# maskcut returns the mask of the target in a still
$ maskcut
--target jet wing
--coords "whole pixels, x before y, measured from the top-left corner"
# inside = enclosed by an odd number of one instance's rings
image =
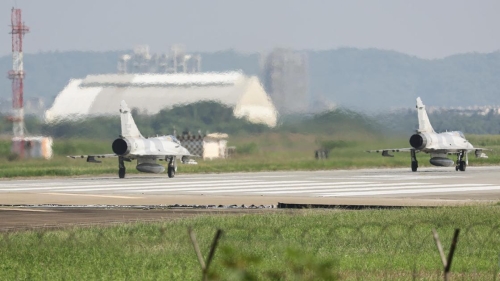
[[[476,157],[479,158],[488,158],[488,156],[484,153],[481,151],[491,151],[491,149],[479,148],[475,148],[470,151],[474,151]]]
[[[118,155],[114,154],[100,154],[98,155],[73,155],[67,156],[68,158],[77,159],[82,159],[86,158],[87,160],[85,161],[95,163],[100,163],[102,162],[95,159],[98,158],[105,158],[118,157]]]
[[[161,158],[165,158],[165,156],[172,156],[181,157],[185,156],[190,157],[202,157],[198,155],[187,154],[179,153],[165,153],[163,154],[131,154],[130,153],[129,158],[144,157],[156,158],[160,159]]]
[[[492,149],[479,148],[465,149],[461,147],[447,147],[446,149],[436,148],[427,148],[420,150],[426,153],[438,153],[455,154],[459,153],[464,150],[468,153],[473,151],[476,155],[476,157],[488,158],[486,157],[481,157],[485,155],[482,151],[488,151]]]
[[[400,148],[396,149],[388,149],[372,150],[368,150],[365,152],[372,153],[382,153],[382,156],[387,157],[393,157],[395,156],[388,153],[391,152],[410,152],[411,150],[415,150],[416,152],[420,152],[419,151],[412,148]]]

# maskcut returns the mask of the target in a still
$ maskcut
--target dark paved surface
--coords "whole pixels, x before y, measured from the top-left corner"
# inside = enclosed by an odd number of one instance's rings
[[[203,215],[233,215],[264,212],[274,211],[273,210],[251,209],[226,209],[218,210],[204,209],[200,210],[194,209],[157,209],[147,210],[126,208],[115,208],[111,209],[97,208],[0,208],[0,232],[35,229],[50,229],[77,226],[106,225],[143,221],[167,221]]]

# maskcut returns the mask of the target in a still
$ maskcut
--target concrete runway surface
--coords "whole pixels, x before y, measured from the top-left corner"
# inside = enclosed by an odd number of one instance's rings
[[[164,175],[129,175],[124,180],[114,177],[92,177],[9,180],[0,180],[0,204],[68,204],[72,205],[97,204],[129,205],[166,204],[276,204],[280,202],[318,204],[413,205],[437,205],[476,202],[500,201],[500,166],[468,167],[465,172],[456,172],[454,168],[422,168],[414,174],[409,168],[315,171],[302,171],[208,174],[182,174],[181,166],[176,177],[171,179]]]

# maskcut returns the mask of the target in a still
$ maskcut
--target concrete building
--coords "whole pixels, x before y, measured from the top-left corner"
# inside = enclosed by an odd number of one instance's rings
[[[257,77],[248,77],[239,71],[222,73],[183,73],[161,74],[121,74],[89,75],[83,79],[73,79],[67,85],[57,96],[51,108],[46,111],[45,116],[48,122],[59,120],[101,115],[118,115],[120,101],[125,100],[131,108],[137,108],[141,113],[155,114],[163,109],[178,105],[183,105],[203,101],[216,101],[233,108],[234,115],[239,118],[244,117],[254,123],[262,123],[274,128],[277,122],[277,112],[272,101],[265,91]]]
[[[223,133],[212,133],[205,135],[189,135],[191,134],[178,135],[177,138],[180,141],[181,145],[189,150],[191,154],[198,155],[203,159],[226,158],[228,157],[228,153],[227,142],[228,135]]]
[[[43,158],[48,159],[52,158],[53,154],[52,145],[54,140],[50,137],[37,136],[33,137],[14,137],[12,140],[11,152],[15,155],[21,159],[32,158]]]
[[[277,48],[268,54],[261,57],[262,73],[262,77],[265,89],[271,97],[280,114],[290,114],[305,113],[309,111],[308,69],[308,62],[306,54],[287,49]]]

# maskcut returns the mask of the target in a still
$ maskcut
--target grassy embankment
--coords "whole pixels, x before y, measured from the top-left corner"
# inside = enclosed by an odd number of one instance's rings
[[[222,216],[208,216],[161,223],[143,223],[106,227],[76,228],[43,232],[31,231],[0,235],[0,280],[198,280],[202,276],[194,251],[187,234],[187,227],[193,227],[202,251],[205,256],[217,227],[224,231],[210,271],[213,278],[221,280],[334,280],[338,277],[343,280],[441,280],[441,261],[431,231],[432,227],[437,229],[446,252],[449,248],[454,229],[461,228],[459,240],[452,266],[452,280],[496,280],[500,277],[498,267],[500,247],[500,206],[457,207],[421,209],[349,211],[327,210],[284,212],[274,212],[260,215]]]
[[[409,153],[395,153],[395,157],[382,157],[378,154],[363,152],[372,149],[409,147],[407,137],[400,137],[393,139],[386,139],[374,138],[369,135],[352,135],[333,139],[327,136],[277,133],[265,133],[259,135],[237,136],[229,138],[229,145],[237,146],[237,154],[230,159],[207,161],[197,159],[200,165],[179,165],[179,173],[186,173],[270,171],[285,170],[319,170],[394,167],[409,167]],[[55,158],[48,160],[39,160],[8,161],[7,157],[9,153],[9,141],[0,141],[0,177],[59,176],[117,174],[117,162],[114,158],[106,159],[100,164],[86,163],[85,159],[77,160],[66,158],[65,155],[73,155],[95,153],[111,153],[110,141],[82,140],[60,140],[56,139],[54,143]],[[470,166],[489,165],[496,165],[500,163],[500,136],[482,135],[467,136],[475,146],[491,148],[494,150],[487,152],[489,159],[477,159],[470,154]],[[314,157],[314,151],[325,141],[329,141],[332,146],[339,145],[331,151],[329,159],[317,161]],[[418,154],[420,167],[431,166],[428,162],[429,156],[424,154]],[[138,173],[135,169],[135,162],[127,163],[127,173]]]

